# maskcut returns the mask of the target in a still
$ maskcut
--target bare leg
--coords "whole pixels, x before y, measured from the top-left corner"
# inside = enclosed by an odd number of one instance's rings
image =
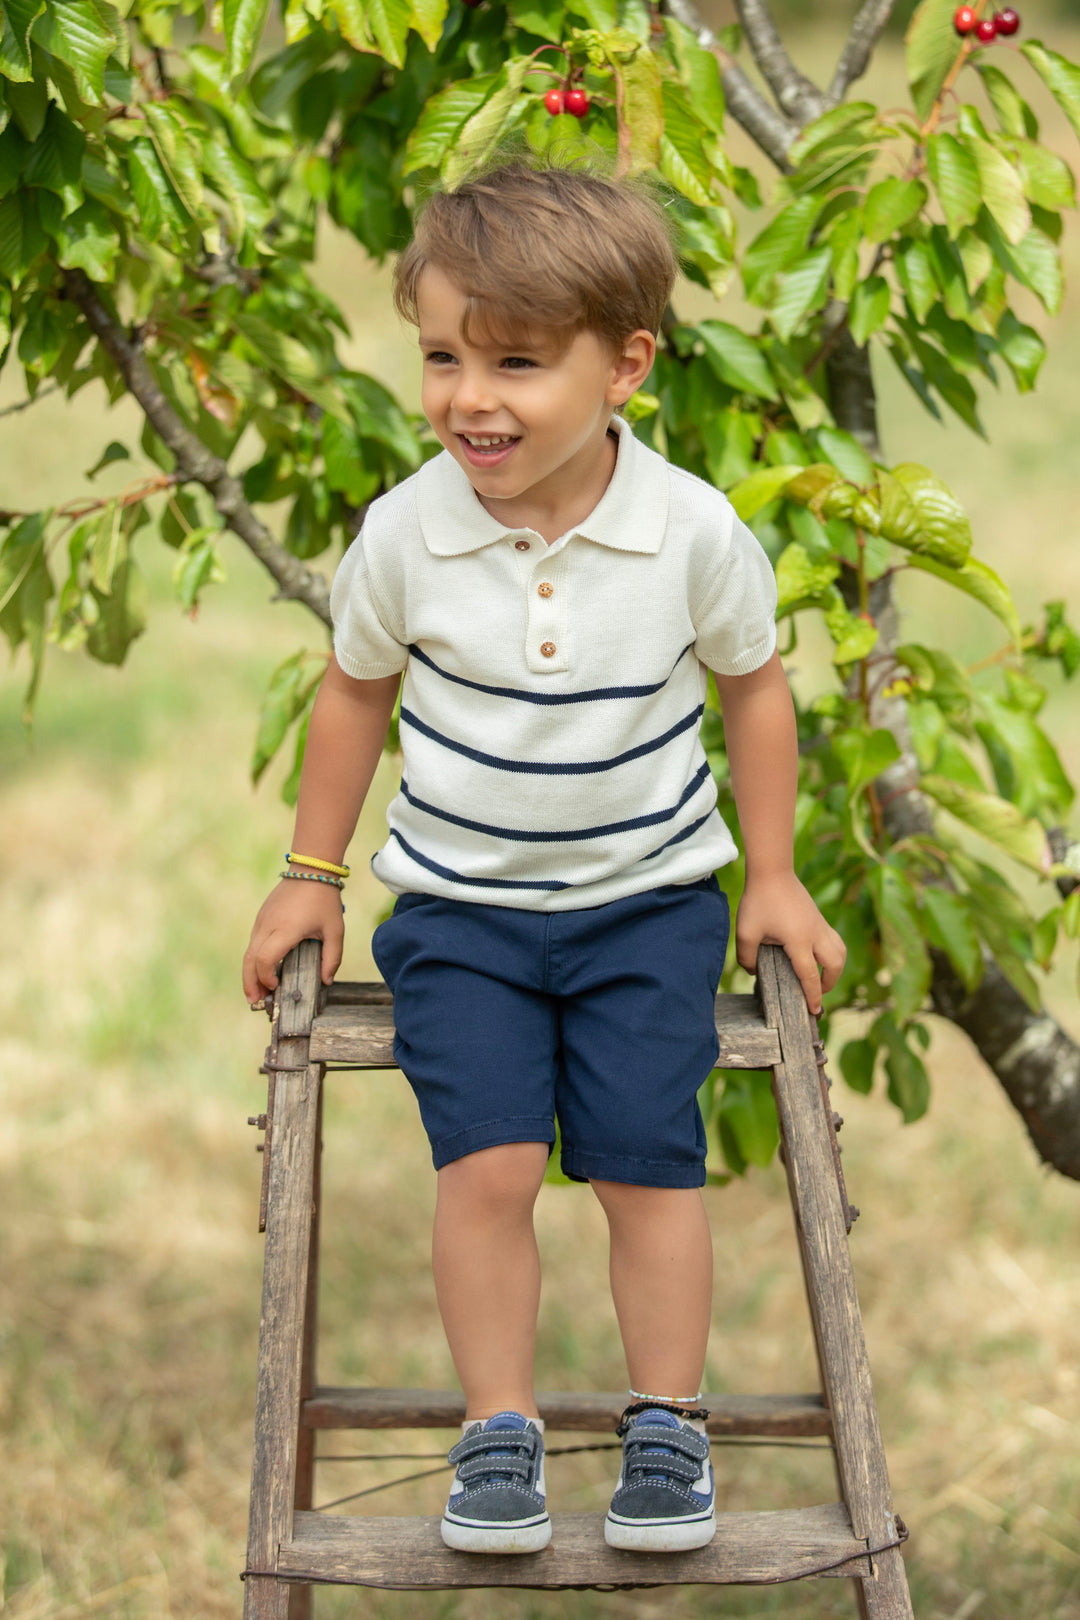
[[[596,1181],[591,1184],[607,1216],[610,1232],[610,1268],[611,1286],[632,1387],[651,1395],[694,1396],[701,1387],[711,1311],[712,1281],[712,1240],[703,1201],[698,1189],[670,1189]]]
[[[533,1224],[533,1209],[548,1161],[547,1143],[521,1142],[487,1148],[450,1163],[439,1170],[432,1252],[436,1294],[450,1350],[466,1398],[468,1419],[484,1419],[506,1409],[537,1417],[533,1384],[533,1366],[540,1287],[540,1265]]]

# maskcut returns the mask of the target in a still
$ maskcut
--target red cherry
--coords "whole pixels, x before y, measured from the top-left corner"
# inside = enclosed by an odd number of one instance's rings
[[[999,13],[995,13],[994,18],[997,34],[1005,36],[1015,35],[1020,29],[1020,16],[1012,7],[1008,7]]]
[[[545,92],[544,103],[547,110],[552,116],[558,116],[564,112],[564,94],[562,90],[554,87]]]
[[[568,90],[565,95],[565,107],[567,112],[580,119],[585,117],[589,109],[590,103],[589,98],[585,91],[576,87]]]
[[[983,18],[977,24],[975,32],[977,39],[984,44],[992,42],[997,34],[997,27],[995,21],[991,18]]]
[[[966,35],[974,31],[977,21],[977,16],[973,6],[969,4],[964,4],[959,6],[954,14],[954,27],[956,32],[961,35]]]

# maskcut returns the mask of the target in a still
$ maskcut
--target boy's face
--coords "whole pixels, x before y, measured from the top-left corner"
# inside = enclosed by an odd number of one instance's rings
[[[614,464],[604,440],[614,407],[626,401],[648,374],[656,344],[647,332],[634,333],[619,354],[593,331],[579,331],[567,345],[561,335],[523,327],[513,344],[492,340],[475,319],[468,343],[460,332],[467,298],[445,274],[429,265],[420,275],[417,290],[420,347],[423,355],[422,409],[438,438],[465,471],[484,506],[496,516],[514,512],[508,521],[527,524],[532,503],[540,514],[577,505],[576,496],[589,497],[602,469],[604,478],[594,497],[599,500]]]

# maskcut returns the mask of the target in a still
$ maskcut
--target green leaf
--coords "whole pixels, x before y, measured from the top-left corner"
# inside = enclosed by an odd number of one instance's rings
[[[872,461],[864,448],[852,434],[832,427],[822,427],[817,434],[817,445],[830,463],[839,470],[849,482],[867,488],[874,483],[875,471]]]
[[[883,863],[871,867],[867,875],[867,887],[879,922],[884,966],[888,974],[891,994],[897,1018],[905,1022],[916,1013],[928,994],[932,972],[932,965],[922,932],[916,893],[906,875],[893,865]]]
[[[1050,860],[1045,832],[1038,822],[1024,815],[1017,806],[995,795],[980,792],[933,774],[921,778],[922,790],[957,819],[996,845],[1022,864],[1044,875]]]
[[[927,188],[920,181],[904,180],[891,176],[873,186],[867,195],[863,205],[863,226],[866,239],[878,243],[885,242],[923,208],[928,196]]]
[[[222,0],[222,14],[227,53],[228,72],[231,79],[243,78],[250,66],[262,36],[269,8],[269,0]]]
[[[1051,824],[1064,822],[1072,805],[1075,794],[1053,745],[1032,714],[1003,701],[988,693],[981,693],[976,729],[991,759],[999,791],[1026,814]]]
[[[495,87],[499,75],[489,74],[451,84],[429,100],[406,141],[403,173],[407,175],[421,168],[438,167],[465,123],[483,105]]]
[[[712,168],[702,146],[702,126],[692,113],[681,88],[669,82],[662,85],[663,129],[660,144],[660,171],[674,187],[698,206],[705,207],[716,200],[717,182]]]
[[[927,936],[931,944],[945,953],[953,964],[967,989],[972,991],[982,979],[984,965],[979,940],[966,903],[959,894],[928,884],[921,893]]]
[[[933,259],[927,244],[920,240],[912,240],[901,246],[895,258],[895,262],[898,278],[914,317],[921,323],[938,297],[938,286],[933,265]]]
[[[874,780],[900,757],[900,749],[890,731],[880,728],[868,732],[857,730],[838,730],[832,734],[831,745],[841,764],[847,783],[849,801],[853,800],[861,790]]]
[[[971,63],[979,72],[1001,128],[1005,133],[1019,137],[1038,137],[1038,123],[1031,109],[1019,94],[1012,82],[1001,70],[977,58]]]
[[[330,413],[348,422],[348,412],[335,381],[327,377],[320,361],[303,343],[258,317],[238,311],[233,317],[233,324],[256,354],[260,362],[292,388]]]
[[[147,620],[148,594],[145,580],[133,559],[127,558],[111,576],[109,593],[104,593],[91,584],[91,593],[98,606],[98,618],[88,631],[86,648],[92,657],[105,664],[117,666],[123,663],[131,644],[144,631]]]
[[[517,28],[557,44],[562,41],[565,29],[563,0],[510,0],[507,12]]]
[[[974,157],[966,145],[949,132],[930,135],[927,142],[927,168],[946,219],[949,235],[954,238],[963,226],[973,224],[978,215],[980,206],[980,173]]]
[[[45,0],[5,0],[0,9],[0,74],[12,82],[30,82],[33,77],[29,36],[33,22],[45,10]]]
[[[1020,322],[1010,310],[1006,310],[998,324],[996,338],[998,350],[1012,371],[1019,392],[1025,393],[1034,388],[1038,373],[1046,356],[1046,347],[1041,337],[1035,329]]]
[[[38,255],[48,248],[48,239],[41,227],[38,217],[35,191],[28,189],[0,200],[0,272],[14,286],[18,286]]]
[[[623,119],[630,136],[630,175],[645,172],[659,163],[661,136],[663,132],[662,86],[658,57],[650,50],[638,49],[629,61],[620,53],[612,53],[610,60],[613,71],[622,81]]]
[[[147,102],[144,108],[144,115],[161,164],[180,200],[193,218],[198,216],[202,206],[203,184],[201,169],[201,150],[188,130],[169,108]]]
[[[888,282],[881,275],[874,275],[856,285],[849,307],[849,328],[857,346],[864,347],[870,336],[883,327],[889,315],[891,294]]]
[[[396,68],[404,67],[405,47],[411,19],[409,0],[331,0],[329,10],[336,19],[343,35],[354,48],[361,51],[376,49]]]
[[[925,1065],[909,1045],[901,1040],[889,1045],[885,1061],[885,1068],[888,1079],[887,1096],[900,1110],[906,1125],[913,1123],[925,1115],[930,1101],[930,1081]]]
[[[1080,67],[1036,40],[1030,40],[1020,46],[1020,50],[1038,73],[1072,125],[1076,133],[1080,137]]]
[[[737,514],[743,521],[747,521],[779,495],[790,480],[802,470],[798,465],[783,464],[775,466],[760,467],[728,491],[728,497]]]
[[[1075,207],[1076,202],[1074,178],[1067,164],[1058,154],[1033,141],[1018,139],[1015,143],[1017,161],[1025,195],[1037,206],[1050,210]]]
[[[952,566],[931,555],[915,554],[909,558],[910,564],[934,575],[979,601],[993,613],[1005,626],[1019,651],[1022,634],[1018,613],[1007,586],[997,573],[980,560],[969,557],[958,567]]]
[[[96,463],[84,474],[91,482],[103,468],[120,460],[130,460],[130,451],[122,444],[117,441],[111,441],[104,450]]]
[[[835,644],[832,660],[833,664],[840,667],[866,658],[878,641],[878,629],[870,618],[854,614],[847,606],[837,590],[825,617],[826,627]]]
[[[412,24],[424,42],[430,52],[434,52],[440,41],[448,10],[448,0],[410,0]]]
[[[978,172],[978,182],[983,201],[1008,241],[1016,245],[1031,227],[1031,215],[1025,198],[1021,176],[1005,156],[987,141],[973,139],[968,142],[968,147],[974,158]]]
[[[780,276],[778,289],[769,310],[772,327],[786,343],[802,325],[808,315],[823,307],[827,297],[832,260],[831,247],[826,244],[813,250]]]
[[[856,208],[844,214],[831,231],[828,238],[833,260],[833,292],[835,297],[842,302],[849,300],[859,277],[859,249],[862,239],[862,218],[860,210]]]
[[[702,48],[691,30],[671,16],[665,16],[663,20],[673,60],[694,112],[704,125],[721,137],[724,132],[724,117],[725,105],[718,60],[713,52]]]
[[[1036,294],[1050,315],[1056,315],[1060,309],[1065,287],[1059,254],[1053,240],[1035,226],[1018,242],[1011,245],[985,216],[979,229],[987,238],[996,258],[1010,274]]]
[[[9,82],[6,89],[6,97],[17,126],[28,141],[36,142],[42,130],[49,105],[48,85],[44,77],[36,77],[28,83]]]
[[[753,303],[766,305],[772,296],[776,276],[804,254],[811,228],[821,210],[823,198],[810,194],[791,203],[780,212],[772,223],[751,242],[743,254],[740,268],[747,297]]]
[[[442,165],[443,182],[452,189],[473,169],[482,165],[497,145],[512,122],[515,111],[525,112],[527,105],[520,93],[531,64],[527,57],[510,58],[505,64],[493,92],[483,105],[465,121]]]
[[[729,1167],[737,1174],[743,1174],[749,1163],[763,1168],[771,1162],[779,1142],[779,1127],[768,1074],[751,1071],[738,1071],[725,1076],[724,1090],[717,1107],[716,1120],[722,1149]]]
[[[31,30],[32,38],[73,70],[79,93],[84,100],[97,104],[103,100],[105,64],[117,46],[122,25],[118,24],[116,33],[107,27],[95,5],[89,0],[47,0],[46,8],[35,20]]]
[[[738,391],[753,394],[760,398],[775,400],[780,397],[763,352],[752,338],[738,328],[725,322],[710,319],[699,323],[696,330],[704,346],[706,356],[718,376]]]
[[[193,615],[197,610],[201,590],[210,583],[224,583],[226,577],[214,538],[221,530],[196,529],[188,536],[179,551],[173,569],[173,584],[178,600],[185,611]]]
[[[817,562],[813,561],[801,544],[792,541],[782,552],[776,564],[776,575],[778,594],[777,616],[781,617],[790,612],[813,602],[831,599],[830,589],[839,572],[840,563],[831,558]]]
[[[252,781],[257,783],[284,740],[289,727],[301,713],[322,676],[324,666],[304,649],[283,661],[274,671],[261,706],[251,769]],[[316,673],[312,677],[311,666],[316,663]]]
[[[855,126],[869,123],[877,118],[877,107],[869,102],[845,102],[821,115],[803,128],[797,140],[788,150],[788,160],[795,165],[803,164],[809,156],[823,147],[829,146],[838,137],[848,132]]]
[[[59,264],[65,268],[82,268],[93,282],[108,283],[113,279],[115,262],[121,246],[120,237],[112,215],[95,199],[88,199],[81,207],[61,221],[54,234]]]
[[[918,551],[958,568],[970,552],[972,541],[970,523],[964,510],[944,482],[927,468],[919,464],[902,463],[892,468],[892,477],[900,483],[915,508],[920,528],[920,539],[915,547]]]
[[[914,107],[921,122],[927,119],[961,48],[961,41],[956,34],[953,23],[955,7],[951,0],[924,0],[914,12],[905,37],[907,73]]]
[[[858,1094],[869,1094],[872,1089],[878,1046],[864,1038],[847,1042],[840,1051],[839,1064],[842,1076],[849,1087]]]
[[[87,145],[85,134],[54,104],[50,104],[42,132],[32,147],[24,173],[25,184],[40,186],[57,194],[61,199],[66,214],[70,214],[83,201],[82,180],[83,156]]]

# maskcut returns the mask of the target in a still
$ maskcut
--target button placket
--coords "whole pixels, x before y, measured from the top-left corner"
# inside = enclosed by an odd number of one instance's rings
[[[528,592],[528,617],[526,661],[530,669],[539,672],[549,673],[569,669],[567,626],[564,614],[564,605],[566,601],[566,540],[562,539],[536,556],[532,567]]]

